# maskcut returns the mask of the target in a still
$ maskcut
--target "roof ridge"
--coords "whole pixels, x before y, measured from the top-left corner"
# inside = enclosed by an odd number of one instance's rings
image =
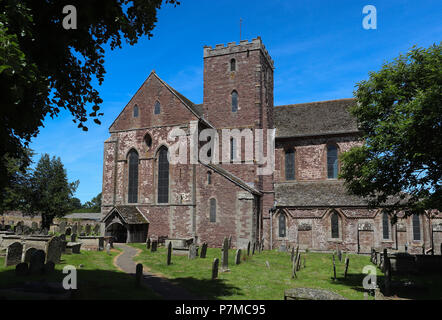
[[[292,104],[287,104],[283,105],[275,106],[275,108],[284,107],[292,107],[308,105],[317,104],[322,104],[339,101],[346,101],[357,100],[354,98],[343,98],[339,99],[335,99],[318,101],[309,102]]]

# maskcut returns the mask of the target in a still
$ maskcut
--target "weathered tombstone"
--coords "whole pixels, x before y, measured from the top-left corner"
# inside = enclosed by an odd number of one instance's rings
[[[188,255],[188,259],[195,259],[196,257],[197,252],[196,251],[196,246],[193,244],[192,243],[189,247]],[[171,243],[170,241],[169,243]]]
[[[333,280],[336,281],[336,272],[335,257],[333,253],[333,255]]]
[[[205,241],[202,245],[201,249],[200,258],[206,258],[208,244]]]
[[[255,254],[256,244],[254,240],[253,242],[252,251],[252,255],[254,255]]]
[[[156,252],[157,250],[157,244],[158,244],[157,240],[152,240],[151,247],[151,252]]]
[[[224,241],[222,251],[222,262],[221,260],[222,267],[222,271],[224,272],[228,270],[228,257],[229,243],[227,237],[223,239],[225,240]]]
[[[62,234],[66,233],[65,232],[66,227],[66,223],[65,221],[61,221],[59,225],[59,232]]]
[[[151,246],[151,239],[149,238],[147,238],[146,243],[146,249],[149,250]]]
[[[43,271],[45,274],[49,274],[53,272],[55,269],[55,263],[51,261],[48,261],[48,262],[44,264]]]
[[[295,253],[295,257],[297,257],[299,252],[299,245],[297,245],[296,252]]]
[[[232,241],[232,235],[229,236],[228,244],[228,248],[231,249]]]
[[[62,251],[62,240],[58,237],[54,236],[47,242],[46,247],[46,258],[45,262],[51,261],[55,263],[56,264],[60,262],[61,255]]]
[[[38,249],[30,247],[32,248],[30,248],[26,249],[23,254],[22,258],[22,262],[29,263],[30,263],[30,261],[32,254],[36,251],[38,251],[36,250]]]
[[[215,258],[212,265],[212,280],[216,279],[218,276],[219,259],[217,258]]]
[[[247,256],[251,255],[250,254],[250,248],[251,244],[250,241],[248,241],[247,246]]]
[[[344,279],[346,279],[348,271],[349,263],[349,259],[348,256],[345,260],[345,268],[344,275]]]
[[[109,256],[110,253],[111,245],[109,241],[106,245],[106,251]]]
[[[76,233],[72,233],[71,238],[71,242],[76,242],[77,238],[77,234]]]
[[[72,227],[72,234],[77,234],[78,229],[78,225],[76,222]]]
[[[340,249],[338,247],[337,253],[339,261],[342,262],[342,253]]]
[[[298,253],[299,257],[298,255],[297,264],[297,271],[299,271],[301,266],[301,253]]]
[[[17,265],[17,264],[21,263],[22,256],[23,246],[20,242],[14,242],[7,247],[6,253],[5,266]]]
[[[72,232],[72,231],[71,227],[67,227],[65,233],[66,236],[70,236]]]
[[[292,279],[297,278],[296,270],[297,266],[297,257],[295,256],[293,260],[292,258]]]
[[[292,247],[291,250],[291,261],[293,261],[295,252],[294,249],[294,247]]]
[[[141,285],[141,281],[143,276],[143,265],[140,263],[139,262],[136,266],[136,286],[140,286]]]
[[[39,274],[43,272],[44,263],[45,257],[45,252],[42,250],[37,250],[33,252],[32,252],[30,260],[29,269],[31,274]]]
[[[390,260],[387,254],[384,257],[384,279],[385,295],[388,296],[390,295],[391,291],[391,281],[392,273]],[[386,250],[385,248],[384,253]]]
[[[172,242],[169,242],[167,250],[167,265],[170,265],[171,264],[172,248]]]
[[[15,270],[16,277],[17,276],[24,276],[28,274],[29,272],[28,264],[23,262],[17,264]]]
[[[91,231],[91,226],[88,224],[86,224],[85,231],[86,235],[90,235]]]
[[[235,263],[236,265],[240,264],[241,260],[241,249],[237,249],[235,257]]]

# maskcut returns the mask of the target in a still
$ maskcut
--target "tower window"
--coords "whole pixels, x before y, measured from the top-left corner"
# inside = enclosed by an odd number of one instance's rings
[[[338,150],[336,146],[334,145],[329,145],[327,148],[327,169],[328,179],[337,179],[338,175]]]
[[[413,238],[415,241],[419,241],[421,240],[420,223],[420,219],[418,214],[413,214],[412,218],[413,230]]]
[[[290,149],[285,151],[285,176],[286,180],[294,180],[295,178],[295,151],[292,149]]]
[[[160,114],[161,110],[161,106],[159,101],[156,101],[154,107],[154,114]]]
[[[212,198],[210,200],[210,222],[216,222],[216,199]]]
[[[279,216],[279,237],[286,237],[286,217],[285,215],[281,213]]]
[[[385,212],[383,212],[382,220],[383,228],[383,239],[389,239],[389,218],[387,213]]]
[[[212,182],[212,174],[209,170],[207,173],[207,184],[211,184]]]
[[[235,59],[231,59],[230,64],[230,70],[231,72],[236,71],[236,61]]]
[[[230,160],[233,162],[236,157],[236,140],[233,138],[231,138],[230,141]]]
[[[237,112],[238,108],[238,93],[235,91],[234,90],[231,94],[232,110],[232,112]]]
[[[131,150],[128,156],[129,169],[128,172],[128,203],[137,203],[138,187],[138,154],[135,150]]]
[[[145,143],[148,148],[150,148],[152,145],[152,140],[151,136],[147,133],[144,138]]]
[[[164,146],[159,149],[158,155],[158,203],[168,203],[169,187],[169,163],[167,155],[168,155],[168,149]]]
[[[136,105],[134,105],[133,110],[133,117],[136,118],[138,117],[139,113],[139,107]]]
[[[339,238],[339,218],[337,213],[335,212],[333,212],[331,216],[331,232],[332,238]]]

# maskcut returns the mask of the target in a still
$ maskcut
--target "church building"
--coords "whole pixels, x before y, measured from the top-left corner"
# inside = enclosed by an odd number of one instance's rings
[[[365,200],[347,193],[338,175],[340,167],[338,154],[362,143],[356,119],[349,114],[348,107],[355,103],[355,99],[345,99],[274,106],[274,63],[259,37],[251,41],[246,40],[204,48],[204,91],[202,104],[195,104],[162,80],[153,70],[109,128],[110,137],[104,142],[102,201],[102,220],[106,235],[113,235],[119,242],[145,242],[147,238],[167,237],[174,239],[192,239],[198,244],[205,242],[214,247],[221,247],[224,237],[232,237],[232,247],[244,248],[248,242],[264,241],[265,249],[274,249],[283,244],[296,246],[313,251],[341,250],[368,254],[371,247],[395,249],[418,253],[430,248],[440,254],[442,239],[442,219],[431,213],[400,220],[392,226],[388,214],[381,209],[369,209]],[[172,164],[169,157],[172,142],[167,136],[178,127],[184,138],[189,139],[195,129],[199,133],[211,128],[220,134],[227,129],[262,131],[264,137],[275,131],[274,170],[267,174],[259,174],[265,165],[256,159],[256,151],[252,159],[246,159],[246,139],[240,135],[232,136],[229,147],[218,149],[230,151],[231,161],[208,163],[201,161]],[[265,138],[262,153],[270,144]],[[190,159],[193,148],[186,148]],[[195,147],[199,151],[202,146],[200,141]],[[215,140],[215,149],[222,141]],[[241,156],[239,160],[233,154]]]

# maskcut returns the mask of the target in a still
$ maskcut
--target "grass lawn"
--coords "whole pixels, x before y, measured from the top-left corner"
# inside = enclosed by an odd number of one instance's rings
[[[21,277],[15,276],[15,266],[4,267],[4,258],[0,256],[0,289],[13,288],[19,286],[25,282],[57,282],[61,283],[66,274],[62,273],[63,267],[67,265],[72,265],[77,267],[77,289],[73,298],[76,299],[157,299],[159,298],[151,289],[143,287],[139,288],[135,288],[135,281],[134,277],[118,270],[112,262],[115,257],[120,251],[115,249],[111,251],[111,256],[104,251],[81,251],[81,254],[62,255],[62,259],[61,263],[56,265],[55,272],[49,275],[32,275]],[[0,299],[36,299],[25,294],[10,295],[8,290],[8,294],[0,292]],[[80,263],[84,266],[79,268]]]
[[[343,279],[345,266],[344,261],[340,262],[336,259],[337,281],[333,281],[332,254],[320,253],[302,253],[302,260],[306,257],[306,267],[297,272],[298,279],[291,279],[291,270],[290,253],[283,253],[275,251],[264,251],[242,259],[241,264],[235,266],[234,261],[235,250],[229,250],[229,266],[230,272],[220,273],[218,279],[214,281],[211,280],[211,269],[214,258],[221,258],[221,248],[208,248],[206,259],[197,258],[191,261],[186,256],[172,255],[172,265],[166,266],[166,249],[161,246],[155,254],[147,250],[144,244],[130,244],[134,247],[143,250],[134,260],[143,264],[149,270],[154,273],[158,273],[163,275],[202,298],[213,299],[252,299],[278,300],[283,299],[285,289],[297,287],[321,288],[335,292],[349,299],[364,299],[364,290],[362,286],[362,281],[365,276],[362,272],[362,268],[366,265],[372,265],[369,256],[348,254],[350,260],[347,280]],[[270,269],[266,266],[266,261],[269,261]],[[378,276],[383,274],[378,268]]]

